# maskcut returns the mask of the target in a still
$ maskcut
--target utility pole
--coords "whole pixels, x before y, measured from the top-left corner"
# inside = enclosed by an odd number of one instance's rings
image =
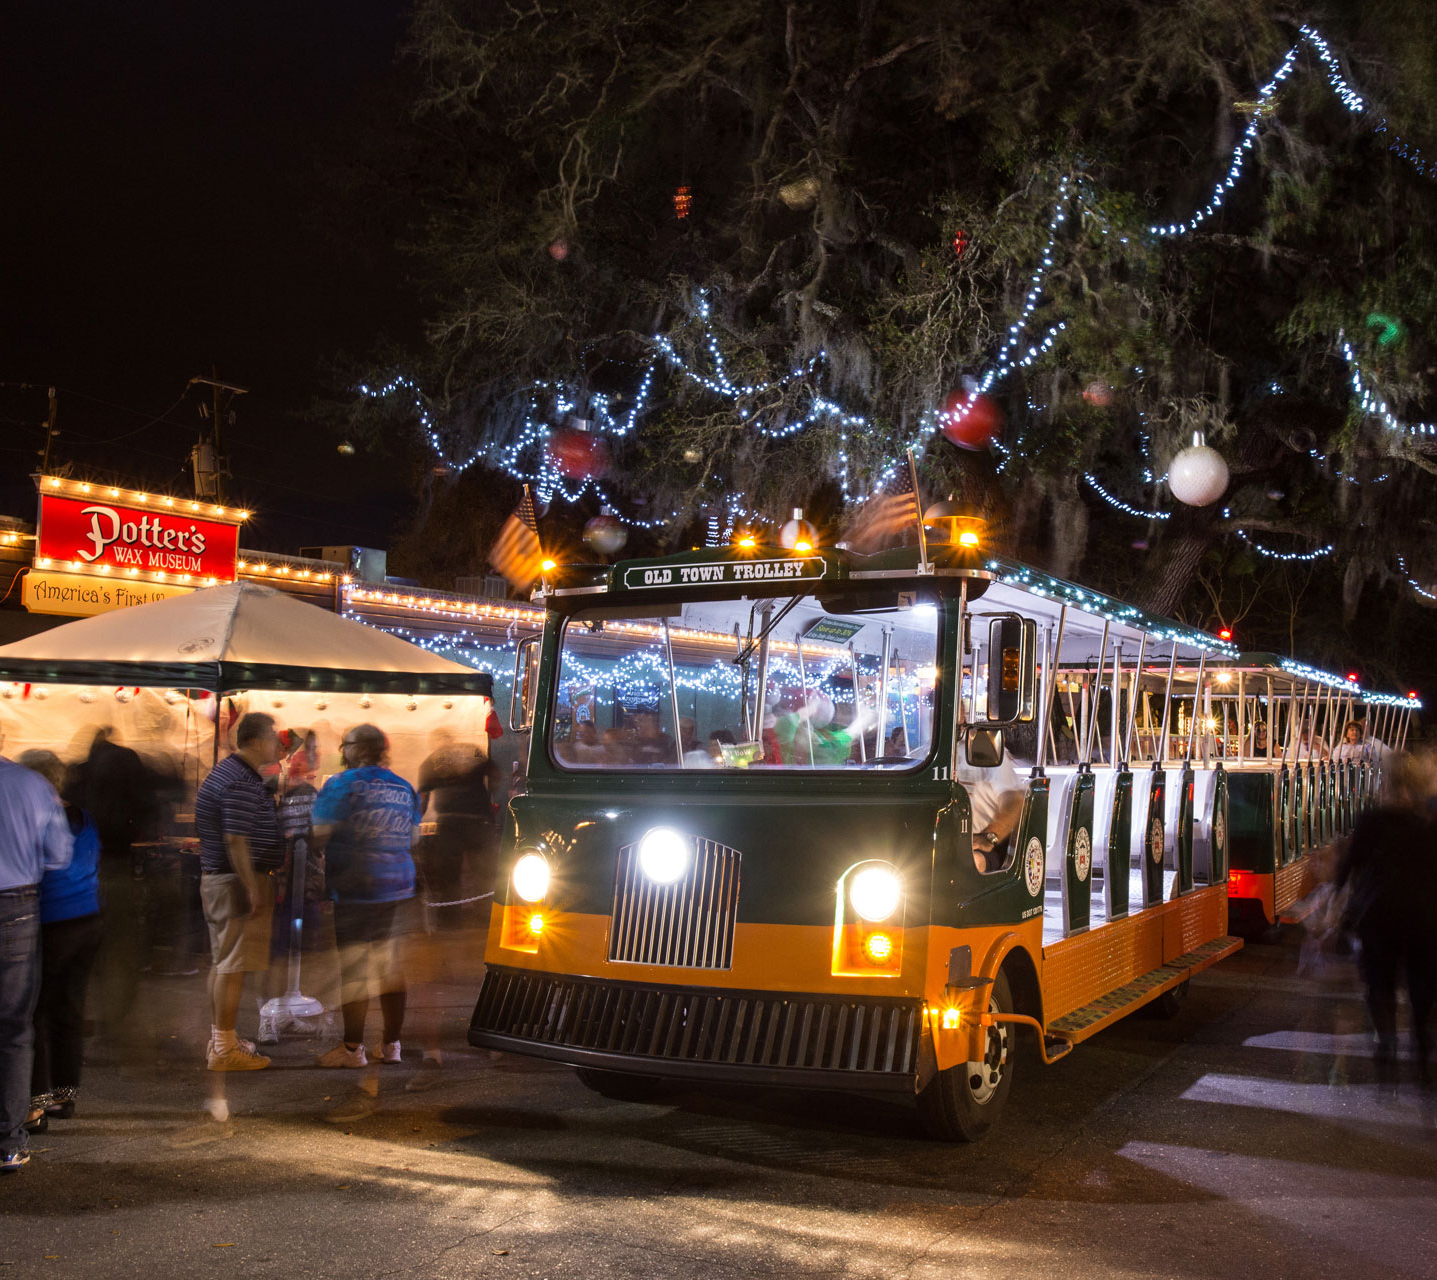
[[[224,504],[226,500],[224,480],[228,470],[222,448],[222,423],[226,405],[236,397],[247,393],[248,389],[219,381],[217,367],[210,378],[197,376],[190,379],[187,386],[206,385],[212,388],[213,396],[213,407],[211,411],[211,434],[208,441],[202,440],[192,449],[191,458],[193,467],[196,497]],[[200,414],[206,417],[206,410],[202,405]],[[224,399],[227,392],[229,400]]]
[[[41,474],[49,475],[52,442],[58,434],[56,427],[58,405],[57,400],[56,388],[52,385],[48,390],[48,414],[45,426],[46,435],[42,458]]]

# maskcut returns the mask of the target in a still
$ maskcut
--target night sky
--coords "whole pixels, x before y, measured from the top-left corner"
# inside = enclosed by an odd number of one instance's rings
[[[363,196],[367,150],[376,137],[392,137],[404,111],[395,68],[408,8],[399,0],[311,0],[233,5],[184,0],[59,3],[10,2],[0,23],[4,125],[0,154],[5,179],[0,383],[37,383],[36,391],[0,385],[0,513],[32,518],[46,385],[59,387],[57,459],[85,472],[188,493],[188,451],[200,432],[196,394],[181,398],[190,376],[211,374],[249,388],[227,441],[234,477],[229,498],[257,510],[244,545],[289,552],[308,542],[386,544],[407,503],[403,482],[371,455],[341,458],[334,438],[301,417],[314,398],[335,391],[329,371],[335,358],[364,358],[380,337],[415,342],[418,316],[394,242],[403,209],[376,210]]]

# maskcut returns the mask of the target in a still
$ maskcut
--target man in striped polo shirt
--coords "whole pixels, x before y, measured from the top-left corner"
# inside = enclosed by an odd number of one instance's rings
[[[272,874],[282,863],[283,846],[273,799],[266,790],[259,771],[278,762],[283,750],[272,716],[253,711],[240,718],[235,732],[236,751],[216,766],[198,789],[195,812],[202,869],[201,896],[214,958],[211,976],[212,1028],[206,1061],[210,1071],[256,1070],[269,1066],[270,1060],[236,1035],[235,1025],[245,974],[268,969],[274,894]]]

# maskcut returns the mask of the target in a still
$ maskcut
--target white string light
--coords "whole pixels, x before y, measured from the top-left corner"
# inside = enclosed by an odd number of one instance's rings
[[[1408,585],[1420,595],[1429,600],[1437,601],[1437,595],[1423,588],[1410,576],[1403,556],[1397,555],[1397,561],[1399,569],[1404,576]]]
[[[1312,562],[1332,554],[1335,546],[1330,543],[1310,551],[1286,553],[1276,551],[1264,546],[1253,539],[1242,529],[1236,529],[1236,534],[1254,551],[1265,558],[1286,562]]]
[[[1171,516],[1170,512],[1158,510],[1142,510],[1130,505],[1108,492],[1091,473],[1084,472],[1084,478],[1091,488],[1111,506],[1127,515],[1144,519],[1168,520]]]
[[[1262,112],[1282,82],[1291,74],[1300,44],[1290,49],[1270,81],[1259,89],[1259,104],[1234,151],[1227,175],[1216,183],[1208,203],[1184,222],[1150,226],[1149,231],[1154,237],[1167,238],[1184,235],[1196,230],[1206,219],[1213,217],[1224,202],[1226,192],[1234,188],[1243,171],[1248,152],[1252,150],[1257,137]]]
[[[1437,425],[1425,422],[1404,424],[1392,413],[1384,400],[1366,386],[1356,354],[1351,344],[1339,332],[1339,342],[1351,376],[1352,387],[1363,412],[1376,417],[1393,433],[1409,435],[1437,435]]]

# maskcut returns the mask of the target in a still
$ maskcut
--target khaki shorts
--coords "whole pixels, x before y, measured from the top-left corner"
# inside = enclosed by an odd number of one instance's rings
[[[202,876],[200,888],[204,915],[208,926],[215,973],[219,974],[257,972],[268,970],[274,898],[274,882],[270,875],[258,874],[258,912],[249,915],[250,904],[237,875],[230,873],[207,873]]]

